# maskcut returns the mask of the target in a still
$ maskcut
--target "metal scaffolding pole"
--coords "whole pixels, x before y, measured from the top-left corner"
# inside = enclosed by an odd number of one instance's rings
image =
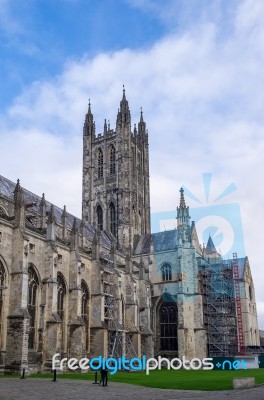
[[[204,321],[207,332],[208,342],[208,352],[209,356],[230,356],[237,353],[237,336],[236,315],[236,311],[234,295],[234,288],[232,263],[227,263],[217,259],[209,259],[200,266],[200,288],[203,296],[204,308]]]
[[[138,356],[136,351],[129,331],[125,323],[124,316],[120,310],[120,300],[117,296],[116,289],[116,285],[114,281],[115,277],[115,269],[113,261],[109,258],[105,257],[104,260],[103,285],[104,295],[104,321],[108,331],[108,356],[116,358],[122,357],[124,354],[128,359],[133,358]]]

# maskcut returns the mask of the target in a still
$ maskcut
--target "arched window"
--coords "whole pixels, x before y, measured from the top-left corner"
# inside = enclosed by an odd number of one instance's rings
[[[28,311],[30,316],[29,327],[28,345],[29,349],[34,349],[35,345],[36,333],[36,322],[37,300],[37,294],[39,283],[37,275],[33,267],[34,266],[29,266],[28,271]]]
[[[177,307],[176,303],[164,301],[161,305],[160,310],[160,350],[177,351],[178,347],[177,330],[177,322],[178,318],[177,311]]]
[[[5,209],[1,206],[0,207],[0,217],[2,215],[7,216],[7,213]]]
[[[103,153],[101,148],[99,148],[98,151],[98,178],[104,177],[103,176]]]
[[[110,230],[113,235],[116,236],[116,216],[115,207],[113,203],[111,203],[109,207],[110,215]]]
[[[250,285],[249,286],[249,299],[251,302],[252,298],[252,289]]]
[[[57,313],[61,320],[62,322],[64,318],[64,306],[65,300],[66,288],[63,276],[59,273],[58,272],[57,281],[58,285],[57,290]]]
[[[97,225],[98,229],[103,230],[103,211],[101,206],[99,205],[98,204],[96,212],[97,214]]]
[[[172,280],[172,269],[170,264],[166,263],[164,264],[163,264],[161,268],[162,276],[162,281],[168,281]]]
[[[115,174],[116,172],[116,154],[115,147],[112,145],[111,144],[110,151],[110,174]]]
[[[89,350],[88,349],[88,342],[89,326],[88,307],[89,295],[88,288],[85,282],[83,280],[81,283],[81,317],[85,325],[85,351]]]
[[[82,319],[86,322],[88,321],[88,303],[89,297],[88,290],[87,286],[84,281],[82,281],[81,286],[82,297],[81,308],[81,315]]]
[[[2,264],[0,260],[0,348],[1,350],[2,337],[2,333],[3,309],[3,295],[5,276],[5,272],[3,264]]]

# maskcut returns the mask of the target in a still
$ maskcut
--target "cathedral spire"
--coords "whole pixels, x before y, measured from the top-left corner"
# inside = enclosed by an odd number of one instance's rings
[[[105,118],[104,123],[104,134],[108,133],[107,132],[107,123]]]
[[[184,197],[184,190],[181,186],[180,193],[180,207],[178,208],[182,209],[186,208],[185,198]]]
[[[206,249],[205,248],[206,253],[216,253],[216,249],[213,241],[210,234],[209,235],[209,236],[207,244]]]
[[[123,86],[123,96],[122,101],[126,101],[125,88],[124,84]]]
[[[124,84],[123,86],[123,96],[121,101],[120,102],[120,109],[121,113],[127,113],[125,112],[129,111],[129,107],[128,102],[126,98],[125,89]]]
[[[84,135],[88,135],[94,133],[95,129],[95,124],[93,119],[93,115],[91,111],[91,107],[90,98],[89,100],[88,107],[88,111],[85,118],[84,127]]]
[[[180,227],[188,227],[190,226],[190,222],[189,207],[186,206],[184,195],[184,190],[181,186],[180,193],[180,204],[178,208],[177,206],[177,226]]]
[[[125,124],[130,123],[131,119],[129,107],[128,102],[126,98],[125,88],[123,84],[123,94],[122,98],[120,102],[120,110],[118,110],[117,120],[117,124]]]
[[[221,254],[216,250],[215,245],[210,234],[208,239],[207,244],[204,250],[204,256],[210,258],[217,258],[221,257]]]
[[[140,111],[140,123],[144,122],[143,115],[143,111],[141,106]]]
[[[139,134],[142,134],[146,132],[146,123],[144,121],[142,107],[140,109],[140,120],[138,124],[138,130]]]

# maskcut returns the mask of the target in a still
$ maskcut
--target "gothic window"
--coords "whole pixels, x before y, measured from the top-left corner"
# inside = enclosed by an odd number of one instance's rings
[[[28,311],[30,316],[29,327],[28,345],[29,349],[34,349],[35,345],[36,331],[36,322],[37,300],[37,294],[39,283],[37,275],[33,267],[29,265],[28,272]]]
[[[96,212],[97,214],[97,225],[98,229],[103,230],[103,211],[101,206],[99,205],[98,204]]]
[[[88,300],[89,298],[87,286],[84,281],[82,281],[81,286],[82,298],[81,313],[82,319],[86,322],[87,322],[88,304]]]
[[[110,151],[110,174],[115,174],[116,172],[116,154],[115,147],[112,145],[111,144]]]
[[[252,300],[252,289],[250,285],[249,286],[249,300]]]
[[[161,268],[162,276],[162,281],[171,281],[172,279],[172,268],[170,264],[166,263],[164,264],[163,264]]]
[[[103,176],[103,153],[101,148],[99,148],[98,153],[98,178],[104,177]]]
[[[85,282],[83,280],[81,283],[81,291],[82,295],[81,302],[81,316],[83,321],[85,325],[85,332],[86,336],[85,345],[86,349],[85,347],[86,352],[88,348],[88,325],[89,321],[88,318],[88,307],[89,295],[88,288]]]
[[[61,320],[62,321],[63,321],[64,315],[64,306],[65,300],[66,288],[63,276],[59,273],[58,272],[57,281],[58,285],[57,290],[57,313]]]
[[[110,212],[110,230],[113,235],[116,236],[116,216],[115,207],[113,203],[111,203],[109,208]]]
[[[2,329],[3,311],[3,295],[4,285],[5,277],[5,273],[3,265],[0,260],[0,350],[1,348],[1,343],[2,333]]]
[[[5,220],[8,216],[8,214],[4,207],[0,206],[0,217],[5,218]]]
[[[164,301],[161,305],[160,310],[160,350],[176,351],[178,347],[177,332],[177,308],[176,303],[172,302],[168,302]]]
[[[3,207],[1,205],[0,208],[0,217],[2,215],[6,215],[6,213]]]

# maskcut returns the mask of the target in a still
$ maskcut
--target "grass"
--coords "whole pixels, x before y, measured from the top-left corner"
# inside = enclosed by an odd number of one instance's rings
[[[109,382],[120,382],[155,388],[170,389],[193,390],[205,390],[209,391],[218,390],[232,390],[232,379],[236,377],[238,378],[247,377],[255,377],[256,384],[264,384],[264,369],[242,370],[232,371],[226,370],[222,371],[216,370],[205,371],[201,370],[194,371],[178,370],[177,371],[164,369],[160,370],[151,371],[149,375],[146,375],[145,372],[119,372],[114,375],[109,375]],[[90,371],[87,373],[66,373],[57,375],[57,380],[65,379],[94,380],[95,373]],[[28,378],[47,378],[52,379],[52,374],[33,374]]]

